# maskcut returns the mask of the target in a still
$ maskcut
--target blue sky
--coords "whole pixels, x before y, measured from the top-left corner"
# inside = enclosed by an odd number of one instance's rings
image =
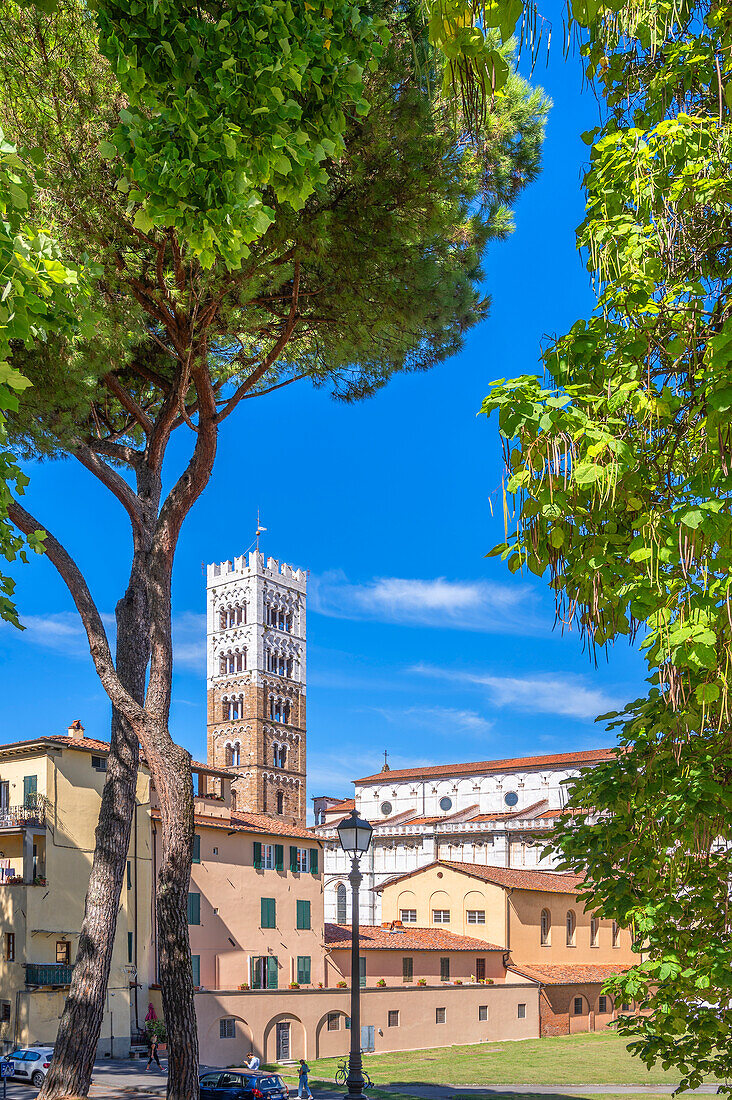
[[[541,177],[519,201],[514,236],[492,248],[485,262],[491,317],[471,335],[462,354],[430,373],[398,378],[372,400],[348,408],[303,385],[242,406],[224,425],[213,481],[183,528],[174,580],[176,663],[172,733],[200,759],[205,758],[205,593],[202,563],[240,555],[252,541],[258,507],[267,530],[263,550],[310,571],[308,627],[308,727],[309,795],[350,793],[350,780],[379,769],[388,748],[393,767],[587,749],[612,740],[593,718],[640,693],[644,667],[636,651],[618,645],[595,671],[575,634],[553,632],[553,605],[542,580],[515,575],[485,553],[504,535],[500,492],[502,465],[496,424],[475,415],[492,379],[535,370],[542,341],[565,330],[593,307],[588,277],[574,248],[574,229],[582,217],[581,168],[588,151],[579,134],[596,123],[597,107],[574,58],[563,59],[561,15],[557,4],[549,64],[543,54],[532,77],[553,99]],[[0,625],[0,676],[4,739],[63,732],[72,719],[81,718],[90,736],[108,737],[109,705],[98,684],[71,601],[47,559],[14,569],[25,632]],[[34,466],[27,505],[75,553],[102,611],[111,616],[125,582],[130,537],[120,510],[75,463]]]

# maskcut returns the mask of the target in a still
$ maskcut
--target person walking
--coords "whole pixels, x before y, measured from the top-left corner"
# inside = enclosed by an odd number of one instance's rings
[[[159,1040],[157,1035],[152,1034],[149,1038],[149,1057],[148,1062],[145,1068],[146,1073],[154,1060],[157,1064],[158,1068],[162,1069],[158,1054]]]
[[[308,1082],[309,1067],[304,1059],[300,1059],[299,1065],[298,1096],[302,1100],[313,1100],[312,1094]]]
[[[248,1069],[254,1071],[259,1070],[260,1066],[260,1059],[254,1054],[253,1050],[250,1050],[248,1056],[247,1063],[246,1065]]]

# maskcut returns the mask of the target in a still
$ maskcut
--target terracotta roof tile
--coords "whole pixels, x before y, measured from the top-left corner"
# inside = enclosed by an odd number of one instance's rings
[[[572,768],[592,765],[612,758],[616,751],[612,749],[600,749],[570,753],[489,761],[470,762],[409,769],[391,770],[387,773],[378,773],[355,780],[357,784],[373,783],[378,781],[388,783],[400,779],[476,774],[489,774],[508,771],[537,769],[543,767],[562,766]]]
[[[527,977],[539,981],[545,985],[565,985],[585,983],[604,982],[611,977],[627,972],[631,967],[620,965],[593,965],[587,964],[565,965],[546,965],[542,966],[510,963],[508,969]]]
[[[496,867],[451,861],[439,860],[440,863],[494,884],[511,888],[549,892],[574,894],[581,889],[584,880],[582,876],[571,874],[514,868]]]
[[[250,832],[287,837],[306,839],[317,843],[319,838],[309,829],[272,818],[262,814],[238,812],[232,812],[230,816],[224,817],[195,813],[195,824],[203,827],[216,828],[232,832]],[[160,820],[160,809],[152,809],[152,818]]]
[[[45,735],[41,737],[26,739],[0,745],[0,751],[37,744],[41,747],[49,742],[93,753],[102,752],[109,752],[110,742],[85,736],[78,738],[73,738],[67,735]],[[230,770],[212,767],[205,763],[192,761],[191,766],[193,771],[200,769],[218,776],[232,778],[233,774]],[[145,763],[143,756],[141,761]]]
[[[436,867],[443,866],[459,871],[472,877],[504,887],[568,894],[575,894],[581,889],[583,881],[582,876],[560,873],[490,866],[452,861],[440,859],[402,875],[396,875],[372,889],[379,891],[398,882],[421,874]]]
[[[377,950],[390,949],[402,951],[410,950],[441,951],[504,951],[502,947],[469,937],[461,936],[439,929],[414,927],[410,925],[399,931],[392,931],[390,927],[372,926],[361,926],[359,940],[360,950]],[[325,945],[331,948],[351,948],[351,926],[325,923]]]
[[[532,817],[541,817],[544,815],[536,814],[537,809],[546,804],[547,799],[543,799],[520,810],[516,810],[509,812],[505,812],[477,815],[469,820],[475,822],[486,822],[496,820],[508,820]]]

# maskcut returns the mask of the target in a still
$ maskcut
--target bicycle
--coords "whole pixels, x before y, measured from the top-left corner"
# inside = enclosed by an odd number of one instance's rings
[[[335,1076],[335,1083],[339,1085],[345,1085],[347,1080],[348,1072],[348,1060],[344,1059],[339,1064]],[[373,1088],[373,1084],[366,1070],[362,1069],[362,1073],[365,1089]]]

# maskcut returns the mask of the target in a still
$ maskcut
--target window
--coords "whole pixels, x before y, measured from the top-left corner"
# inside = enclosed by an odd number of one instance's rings
[[[262,844],[262,860],[261,865],[263,869],[274,869],[274,845],[270,844]]]
[[[273,766],[275,767],[284,769],[286,767],[287,747],[283,745],[279,745],[275,743],[272,748]]]
[[[440,960],[440,980],[445,982],[450,980],[450,961],[449,957],[442,957]]]
[[[302,930],[309,930],[311,927],[311,908],[310,901],[306,900],[298,900],[296,906],[296,928]]]
[[[345,1029],[350,1032],[351,1026],[351,1020],[349,1016],[345,1016]]]
[[[15,957],[15,933],[7,932],[5,935],[5,961],[14,961]]]
[[[260,928],[276,928],[276,902],[274,898],[261,898],[261,913]]]
[[[438,1007],[435,1011],[436,1011],[436,1016],[435,1018],[436,1024],[446,1024],[446,1008],[442,1007]]]
[[[134,932],[128,932],[127,937],[127,944],[128,964],[133,964],[134,942]]]
[[[340,1013],[336,1012],[329,1012],[327,1016],[327,1031],[336,1031],[340,1029]]]
[[[340,883],[336,888],[336,917],[337,923],[342,924],[346,923],[347,919],[347,891],[344,884]]]
[[[612,923],[612,947],[617,949],[620,945],[620,934],[618,922],[614,920]]]
[[[443,924],[450,923],[450,910],[433,910],[433,924],[441,923]]]
[[[625,1012],[629,1012],[631,1008],[631,1005],[627,1003],[623,1003],[621,1007],[622,1011]]]
[[[517,805],[519,798],[517,792],[513,791],[508,791],[504,797],[504,801],[506,805],[510,807],[514,807]]]
[[[281,791],[277,791],[276,800],[276,813],[281,816],[284,812],[284,793]]]
[[[34,805],[37,793],[37,775],[24,776],[24,806]]]
[[[235,1018],[220,1018],[220,1039],[235,1039]]]
[[[573,1001],[573,1010],[575,1015],[583,1015],[583,998],[580,996],[576,996]]]
[[[401,919],[403,923],[416,923],[417,917],[416,909],[401,909]]]
[[[575,946],[576,920],[574,911],[568,910],[566,916],[566,942],[567,946]]]
[[[601,995],[598,1000],[598,1012],[601,1014],[605,1014],[609,1012],[608,1003],[608,997],[604,995]]]
[[[399,1027],[399,1010],[388,1010],[388,1027]]]
[[[484,981],[486,977],[486,961],[484,957],[476,958],[476,979],[479,981]]]
[[[11,1016],[11,1001],[0,1001],[0,1022],[5,1023],[10,1022]]]
[[[388,801],[383,801],[380,806],[380,811],[383,816],[388,817],[392,812],[392,803]]]
[[[296,971],[297,975],[296,979],[299,984],[304,985],[310,984],[311,980],[311,956],[299,956],[297,959]]]
[[[551,916],[548,909],[543,909],[541,912],[540,925],[540,942],[542,946],[549,946],[551,941]]]
[[[517,1019],[526,1019],[526,1003],[519,1003],[517,1006]]]
[[[188,925],[200,925],[200,901],[201,897],[199,892],[188,892],[187,913]]]
[[[290,870],[295,873],[308,873],[317,874],[319,865],[318,854],[318,849],[311,849],[297,848],[293,846],[290,849]]]
[[[56,941],[56,964],[69,965],[70,963],[70,942],[66,941]]]
[[[590,921],[590,947],[595,948],[599,946],[598,941],[598,920],[596,917],[592,917]]]
[[[100,772],[106,772],[107,768],[107,758],[99,755],[91,755],[91,764],[94,769]]]
[[[251,975],[251,980],[250,982],[252,989],[278,989],[278,961],[276,956],[263,956],[261,957],[252,957],[250,961]]]
[[[131,862],[129,859],[126,864],[126,875],[127,889],[132,889],[132,877]]]
[[[488,1005],[483,1005],[478,1007],[478,1017],[479,1021],[484,1022],[488,1020]]]
[[[445,812],[449,811],[453,806],[452,799],[446,796],[440,799],[439,804],[440,809]]]
[[[413,957],[402,957],[403,982],[413,982]]]
[[[200,955],[191,955],[193,982],[194,986],[200,986],[201,983],[200,978]]]
[[[366,956],[359,956],[359,984],[361,988],[366,986]]]
[[[485,910],[467,910],[467,924],[485,924]]]
[[[195,834],[193,840],[193,849],[192,862],[200,864],[201,860],[201,838],[199,834]]]

